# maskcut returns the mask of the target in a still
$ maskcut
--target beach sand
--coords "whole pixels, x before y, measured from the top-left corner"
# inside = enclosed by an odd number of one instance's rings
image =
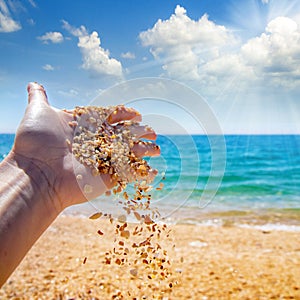
[[[170,253],[173,260],[172,267],[174,275],[164,282],[160,284],[154,280],[146,282],[140,279],[130,276],[127,269],[121,266],[103,264],[104,252],[112,248],[113,228],[107,221],[61,215],[33,247],[17,269],[0,291],[0,299],[135,299],[142,299],[143,295],[150,299],[200,299],[300,299],[300,232],[268,231],[230,226],[217,227],[211,226],[181,225],[172,225],[176,248],[172,250],[172,245],[170,241]],[[96,234],[99,229],[103,231],[105,235]],[[171,289],[168,285],[171,281],[173,285]]]

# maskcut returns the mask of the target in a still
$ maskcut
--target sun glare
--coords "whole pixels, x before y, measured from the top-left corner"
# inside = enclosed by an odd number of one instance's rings
[[[300,13],[300,4],[298,0],[279,0],[275,1],[269,1],[268,8],[267,20],[268,22],[272,20],[277,17],[282,16],[289,17],[293,18],[294,17]]]
[[[300,14],[300,4],[298,0],[270,0],[266,1],[260,0],[247,0],[245,1],[232,1],[229,9],[230,13],[230,17],[233,22],[236,31],[242,31],[245,33],[243,35],[246,39],[252,36],[256,36],[264,31],[268,23],[277,17],[281,16],[293,18]]]
[[[252,36],[255,36],[263,31],[267,24],[268,12],[267,6],[270,5],[259,0],[247,0],[245,1],[232,1],[229,9],[230,13],[230,18],[234,26],[236,31],[243,31],[243,35],[247,39]]]

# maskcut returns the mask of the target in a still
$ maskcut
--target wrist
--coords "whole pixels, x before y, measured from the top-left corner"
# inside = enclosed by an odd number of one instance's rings
[[[47,212],[49,217],[51,216],[54,218],[62,211],[61,202],[57,193],[54,187],[55,179],[54,172],[45,164],[36,159],[32,158],[29,159],[12,151],[4,160],[1,164],[0,179],[0,183],[3,188],[5,184],[7,193],[18,194],[18,198],[23,200],[30,208],[36,207]]]
[[[56,197],[57,197],[52,185],[53,181],[50,170],[46,168],[37,161],[33,159],[29,160],[12,152],[0,164],[0,239],[1,243],[0,250],[0,288],[35,242],[54,220],[58,215],[60,211]]]

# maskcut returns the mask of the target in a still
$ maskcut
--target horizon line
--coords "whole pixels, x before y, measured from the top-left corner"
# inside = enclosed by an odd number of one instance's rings
[[[224,132],[223,134],[217,133],[207,133],[209,134],[203,133],[157,133],[157,136],[170,135],[175,136],[173,135],[183,136],[187,135],[198,136],[219,135],[219,136],[224,135],[224,136],[235,135],[300,135],[300,131],[299,133],[291,132],[290,133],[288,132],[281,133],[277,132],[272,133],[262,132],[256,132],[252,133],[246,132]],[[14,135],[17,133],[15,132],[0,132],[0,135]]]

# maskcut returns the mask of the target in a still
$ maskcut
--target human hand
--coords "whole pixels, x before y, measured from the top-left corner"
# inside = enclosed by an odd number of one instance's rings
[[[37,168],[40,172],[40,180],[46,180],[48,187],[48,193],[53,202],[53,205],[60,211],[66,207],[75,204],[83,202],[87,200],[79,185],[75,174],[81,174],[83,179],[82,184],[90,184],[96,188],[93,193],[93,197],[98,196],[114,186],[115,183],[109,174],[102,174],[96,177],[92,176],[90,168],[79,163],[74,157],[72,153],[72,148],[68,141],[72,141],[75,129],[69,125],[73,120],[73,115],[72,111],[59,110],[50,106],[47,99],[46,93],[43,87],[35,82],[28,85],[28,106],[26,110],[25,115],[17,131],[14,145],[10,156],[28,172],[32,172]],[[116,113],[111,115],[108,119],[111,124],[129,120],[141,121],[141,116],[137,111],[121,106],[116,108]],[[143,156],[146,152],[148,156],[159,155],[159,150],[154,143],[148,145],[136,143],[133,147],[132,151],[138,156]],[[155,140],[156,136],[154,131],[144,126],[139,126],[132,129],[138,137]]]

